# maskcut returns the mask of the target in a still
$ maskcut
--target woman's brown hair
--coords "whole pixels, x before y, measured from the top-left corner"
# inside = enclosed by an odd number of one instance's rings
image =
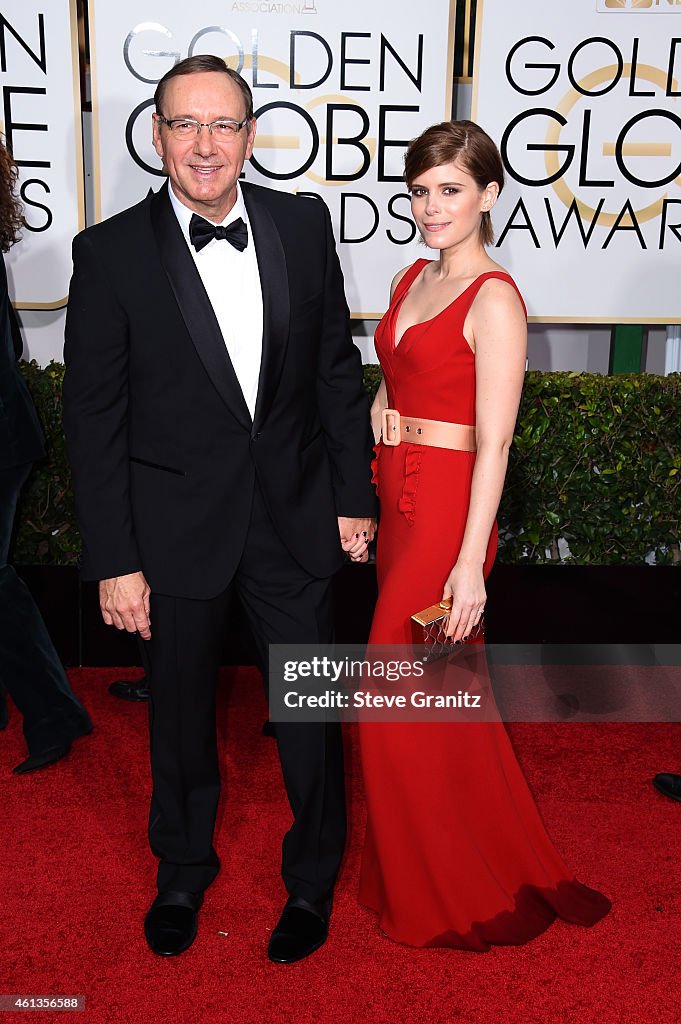
[[[21,230],[24,226],[22,204],[15,192],[18,175],[18,167],[6,147],[0,141],[0,251],[7,252],[14,243],[19,240]]]
[[[471,120],[441,122],[428,128],[417,138],[410,142],[405,155],[405,182],[410,186],[420,174],[435,167],[456,162],[472,177],[482,192],[491,182],[497,182],[500,194],[504,184],[504,173],[503,164],[497,146],[485,131]],[[480,237],[483,246],[493,243],[494,235],[490,213],[486,211],[481,214]]]

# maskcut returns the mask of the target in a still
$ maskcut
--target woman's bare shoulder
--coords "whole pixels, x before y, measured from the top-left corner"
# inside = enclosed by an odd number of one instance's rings
[[[484,282],[475,299],[475,304],[478,309],[487,308],[491,305],[500,305],[507,309],[517,309],[521,307],[524,313],[524,302],[519,288],[513,276],[506,268],[492,260],[482,273],[495,273],[502,274],[508,279],[491,278]]]

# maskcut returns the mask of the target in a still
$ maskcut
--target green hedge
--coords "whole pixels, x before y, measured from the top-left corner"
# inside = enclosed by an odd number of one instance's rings
[[[499,512],[501,558],[505,563],[558,561],[567,544],[570,553],[564,560],[577,564],[641,564],[652,551],[657,564],[679,561],[681,498],[681,373],[665,377],[643,374],[607,376],[593,374],[528,372],[510,458],[507,484]]]
[[[652,554],[657,564],[680,563],[681,508],[681,374],[660,377],[646,374],[607,376],[583,373],[545,373],[528,371],[511,453],[506,487],[499,512],[500,540],[499,560],[508,563],[641,564]],[[63,366],[53,362],[43,370],[34,362],[21,365],[39,411],[48,439],[48,458],[35,469],[22,498],[13,555],[17,563],[73,564],[77,561],[78,547],[69,470],[61,427],[60,401]],[[365,385],[372,398],[380,381],[380,368],[365,366]]]
[[[47,457],[35,465],[27,485],[23,490],[16,518],[18,528],[14,540],[12,558],[17,564],[75,564],[78,558],[80,543],[76,526],[70,468],[62,428],[61,395],[64,366],[54,361],[42,369],[34,360],[20,365],[38,411],[46,438]]]

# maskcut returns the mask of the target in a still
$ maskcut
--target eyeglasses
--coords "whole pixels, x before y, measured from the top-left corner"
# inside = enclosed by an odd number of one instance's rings
[[[249,118],[239,121],[228,119],[219,119],[209,123],[201,123],[194,119],[182,118],[168,119],[160,114],[156,114],[158,121],[168,126],[173,136],[182,140],[188,140],[195,136],[200,134],[202,128],[207,127],[210,134],[221,141],[226,142],[235,141],[241,129],[249,123]]]

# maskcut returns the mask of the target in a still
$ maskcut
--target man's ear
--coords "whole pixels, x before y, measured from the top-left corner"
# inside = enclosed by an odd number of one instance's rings
[[[152,143],[157,154],[163,161],[164,155],[163,145],[161,137],[161,124],[156,113],[152,114]]]
[[[255,137],[256,136],[257,124],[256,118],[252,118],[248,127],[247,146],[245,156],[245,160],[250,159],[253,149]]]

